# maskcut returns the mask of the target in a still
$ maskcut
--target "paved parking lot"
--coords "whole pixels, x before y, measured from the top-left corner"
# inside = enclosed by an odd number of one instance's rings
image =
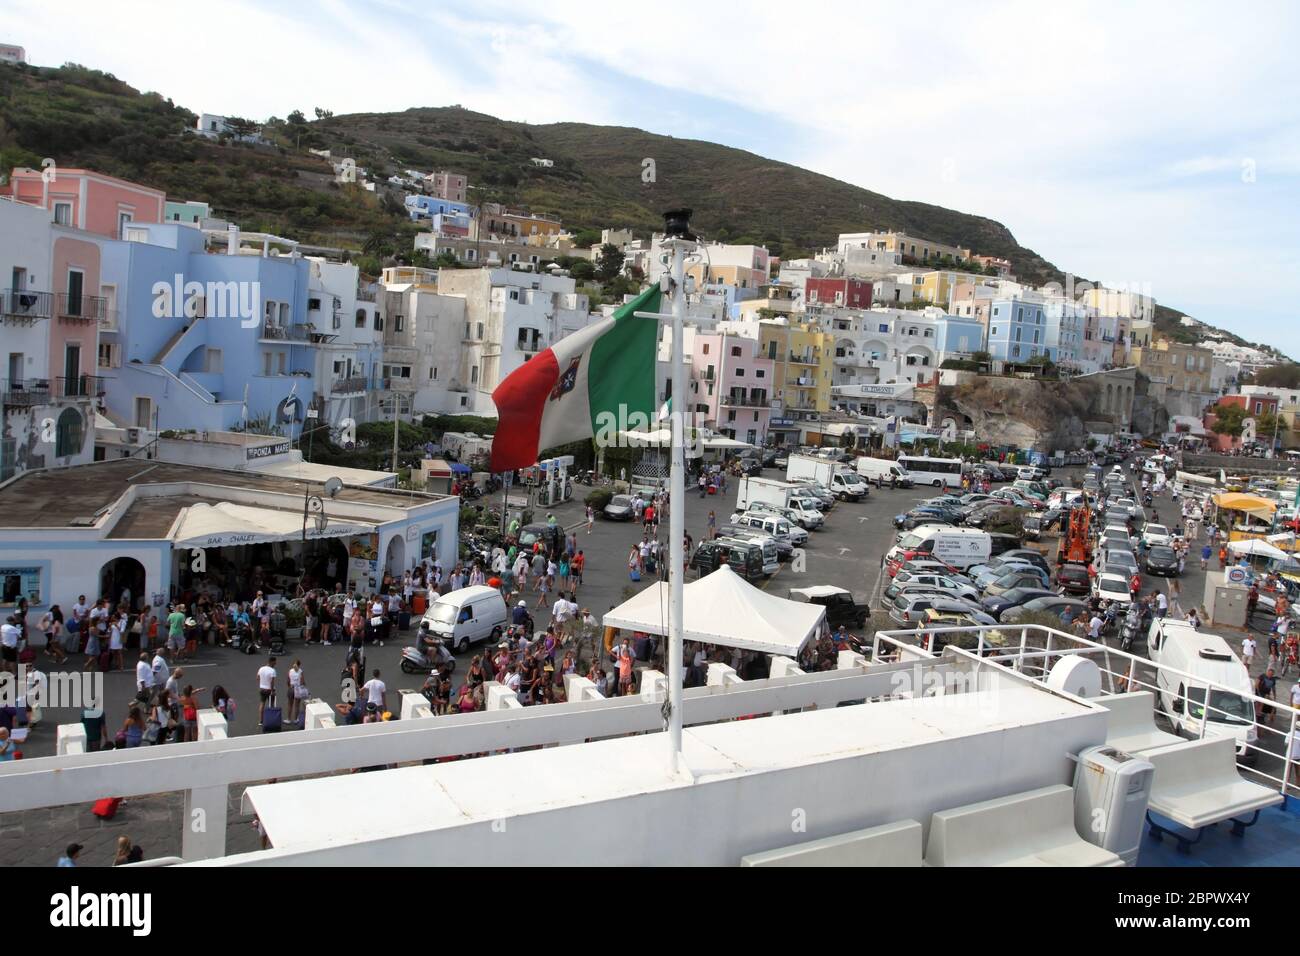
[[[893,516],[936,494],[933,489],[873,489],[868,499],[857,503],[839,502],[829,513],[823,530],[810,532],[801,572],[788,563],[760,586],[783,597],[791,587],[827,584],[848,588],[861,603],[877,589],[883,556],[894,541]],[[49,864],[62,846],[74,839],[88,846],[83,862],[93,865],[110,863],[115,836],[126,832],[153,857],[180,851],[180,794],[127,800],[116,822],[103,825],[92,816],[87,805],[0,816],[0,865]],[[588,535],[580,499],[552,509],[560,522],[572,529],[587,558],[586,582],[578,592],[578,604],[590,607],[597,617],[650,583],[632,584],[627,575],[627,552],[641,537],[640,525],[599,520]],[[241,709],[230,730],[236,735],[258,732],[255,675],[265,658],[246,656],[225,648],[205,647],[195,661],[184,664],[185,682],[208,688],[221,683],[236,697]],[[292,641],[280,661],[281,684],[292,660],[300,659],[312,694],[333,703],[340,699],[339,677],[347,648],[311,646]],[[368,667],[379,667],[390,690],[390,705],[396,710],[399,689],[419,687],[423,677],[399,673],[401,648],[412,641],[412,632],[400,639],[368,650]],[[725,495],[702,498],[688,489],[685,526],[696,542],[707,538],[708,514],[713,510],[718,527],[727,522],[735,507],[734,482]],[[120,725],[133,692],[133,671],[105,675],[107,714],[111,733]],[[80,719],[76,712],[50,710],[24,749],[28,758],[53,754],[56,724]],[[238,815],[239,787],[232,787],[229,838],[232,850],[254,849],[257,840],[248,819]],[[1194,558],[1181,579],[1184,608],[1201,603],[1205,577]],[[465,673],[470,655],[486,650],[481,646],[458,656],[457,674]],[[1173,504],[1166,498],[1156,504],[1163,517],[1173,517]],[[539,628],[550,621],[546,611],[534,610]],[[882,611],[875,617],[882,630],[893,627]],[[1278,698],[1286,701],[1290,680],[1279,683]],[[1264,741],[1270,751],[1281,752],[1280,739]],[[1239,648],[1241,635],[1224,632],[1230,643]],[[1148,577],[1143,588],[1169,585]],[[1078,482],[1078,473],[1056,476]],[[1274,773],[1281,761],[1265,762]],[[667,521],[663,523],[660,537],[667,539]],[[590,490],[578,485],[579,496]],[[1144,643],[1133,649],[1144,654]]]

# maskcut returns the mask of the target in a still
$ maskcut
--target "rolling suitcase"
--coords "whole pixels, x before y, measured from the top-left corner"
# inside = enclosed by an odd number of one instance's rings
[[[283,715],[281,710],[277,705],[277,698],[273,694],[263,711],[262,728],[262,733],[276,733],[281,731],[283,726]]]

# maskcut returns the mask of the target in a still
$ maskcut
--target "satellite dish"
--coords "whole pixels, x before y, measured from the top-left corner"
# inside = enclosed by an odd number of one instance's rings
[[[324,491],[328,497],[333,498],[341,491],[343,484],[339,478],[332,477],[325,482]]]

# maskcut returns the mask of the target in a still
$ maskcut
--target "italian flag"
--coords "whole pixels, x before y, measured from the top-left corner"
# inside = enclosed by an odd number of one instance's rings
[[[661,291],[657,282],[607,319],[566,337],[516,369],[492,393],[500,417],[492,445],[491,471],[500,472],[533,466],[542,450],[596,435],[603,422],[617,422],[617,429],[626,429],[630,416],[645,416],[645,421],[654,422],[658,412],[655,376],[659,322],[633,316],[636,311],[659,312]]]

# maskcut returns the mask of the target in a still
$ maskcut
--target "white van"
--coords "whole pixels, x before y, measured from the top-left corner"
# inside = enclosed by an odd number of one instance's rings
[[[842,500],[847,500],[857,501],[864,497],[869,496],[869,487],[865,480],[856,472],[845,470],[839,470],[832,475],[829,490]]]
[[[949,565],[963,569],[988,561],[992,550],[992,539],[989,533],[973,528],[932,525],[923,525],[902,534],[896,545],[885,555],[889,562],[899,562],[921,556],[930,556]]]
[[[1237,757],[1244,762],[1252,762],[1257,752],[1246,748],[1256,744],[1258,735],[1252,700],[1253,688],[1248,671],[1222,637],[1195,629],[1185,621],[1157,618],[1152,622],[1148,636],[1148,655],[1157,665],[1158,708],[1164,711],[1180,734],[1193,738],[1201,738],[1203,721],[1205,736],[1230,736],[1235,738]],[[1209,690],[1209,707],[1205,707],[1207,686]]]
[[[482,585],[455,590],[437,598],[427,609],[421,623],[427,623],[430,631],[456,652],[462,651],[471,644],[486,640],[498,640],[507,628],[509,619],[505,601],[497,589]]]
[[[866,480],[886,484],[892,483],[897,486],[907,488],[912,486],[913,480],[909,473],[894,460],[866,457],[858,457],[856,464],[857,473]]]

